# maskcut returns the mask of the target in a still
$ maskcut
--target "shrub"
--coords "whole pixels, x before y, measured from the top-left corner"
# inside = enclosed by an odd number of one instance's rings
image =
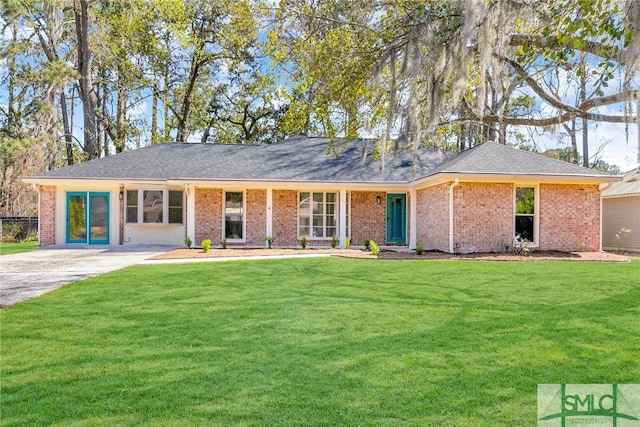
[[[380,250],[378,246],[375,241],[371,240],[369,240],[369,248],[371,251],[373,255],[377,256],[380,252]]]
[[[268,236],[267,235],[266,240],[268,247],[268,249],[271,249],[274,241],[274,237],[272,236]]]
[[[345,247],[348,249],[351,245],[351,239],[348,237],[346,237],[345,242]]]
[[[422,246],[419,241],[416,243],[415,251],[417,255],[422,255],[423,251],[424,253],[424,248]]]
[[[211,240],[209,239],[204,239],[201,243],[202,249],[203,247],[204,252],[208,252],[210,250],[211,246]]]
[[[364,246],[366,250],[370,250],[370,246],[371,240],[369,239],[365,239],[364,244]]]
[[[306,236],[303,236],[300,241],[300,244],[303,249],[305,249],[307,244],[307,240]]]
[[[227,240],[226,238],[222,238],[221,243],[220,241],[222,249],[226,249],[227,247]]]
[[[185,246],[190,249],[192,245],[192,241],[190,237],[188,236],[186,236],[184,240]]]
[[[331,247],[335,249],[338,243],[338,237],[334,235],[331,240]]]

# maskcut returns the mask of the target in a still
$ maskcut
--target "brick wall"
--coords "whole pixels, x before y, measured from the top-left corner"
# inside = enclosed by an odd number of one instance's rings
[[[40,214],[39,225],[39,238],[41,246],[54,245],[56,244],[55,238],[56,232],[56,220],[55,187],[51,186],[40,186],[40,203],[39,210]]]
[[[541,184],[540,189],[539,214],[539,250],[577,251],[598,251],[600,247],[600,192],[597,185],[567,185]]]
[[[246,190],[246,200],[245,204],[246,208],[245,220],[246,240],[246,245],[259,246],[263,247],[266,243],[266,190]]]
[[[507,183],[460,183],[454,190],[454,250],[459,253],[480,252],[504,252],[512,242],[514,225],[514,193],[513,184]]]
[[[274,190],[272,196],[272,229],[275,246],[297,246],[299,242],[297,238],[297,224],[298,192],[287,190]]]
[[[386,241],[386,194],[383,192],[364,192],[354,191],[349,193],[351,194],[350,204],[351,214],[351,226],[350,230],[352,246],[363,246],[365,238],[373,240],[379,245],[384,245]],[[376,196],[380,196],[382,201],[379,206],[376,202]]]
[[[207,238],[211,239],[213,247],[218,245],[222,238],[222,201],[223,193],[221,189],[205,189],[195,188],[195,231],[194,246],[199,246],[202,240]]]
[[[416,241],[420,243],[425,250],[438,250],[448,252],[449,248],[449,212],[448,183],[422,189],[416,192]]]

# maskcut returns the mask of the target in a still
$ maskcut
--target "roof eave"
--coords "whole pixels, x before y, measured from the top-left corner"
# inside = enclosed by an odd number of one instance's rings
[[[542,173],[538,174],[502,173],[482,173],[460,172],[439,172],[439,173],[421,178],[412,182],[412,188],[418,188],[436,185],[449,182],[458,177],[461,181],[484,182],[522,182],[563,184],[588,183],[599,184],[620,181],[623,176],[611,175],[562,174],[550,174]]]

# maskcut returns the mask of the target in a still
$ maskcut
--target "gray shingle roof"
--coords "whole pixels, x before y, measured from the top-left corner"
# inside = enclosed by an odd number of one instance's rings
[[[386,154],[384,164],[372,154],[374,145],[371,140],[335,141],[334,145],[338,154],[327,153],[331,141],[327,138],[296,137],[275,144],[267,145],[242,145],[171,143],[158,144],[47,172],[30,178],[151,180],[253,180],[276,181],[405,183],[441,172],[448,173],[577,175],[595,177],[608,175],[587,168],[489,142],[455,155],[430,148],[422,148],[416,152],[405,150]]]
[[[438,173],[494,174],[504,174],[511,175],[515,174],[540,175],[602,176],[606,177],[611,175],[602,172],[534,153],[521,150],[504,145],[489,141],[462,152],[452,159],[429,172],[428,176],[434,175]]]
[[[603,193],[603,197],[607,197],[631,195],[640,195],[640,167],[627,172],[624,176],[622,181],[614,183]]]
[[[128,179],[166,180],[171,179],[214,180],[246,180],[344,182],[408,182],[416,177],[421,177],[453,155],[434,149],[424,149],[415,154],[405,151],[386,155],[384,166],[381,171],[382,162],[372,156],[374,143],[370,140],[336,141],[334,145],[339,154],[327,153],[330,140],[326,138],[295,137],[275,144],[267,145],[242,145],[171,143],[158,144],[47,172],[32,178]]]

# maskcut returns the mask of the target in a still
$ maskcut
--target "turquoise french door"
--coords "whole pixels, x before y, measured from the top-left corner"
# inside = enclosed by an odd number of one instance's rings
[[[406,194],[387,194],[386,206],[387,214],[387,227],[386,234],[388,243],[406,243]]]
[[[66,243],[109,244],[109,193],[101,192],[67,192],[67,210]]]

